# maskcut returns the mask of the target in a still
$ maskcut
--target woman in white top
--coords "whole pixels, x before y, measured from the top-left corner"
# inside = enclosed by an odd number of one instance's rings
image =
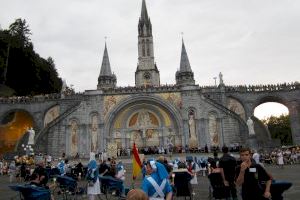
[[[277,162],[280,167],[283,168],[284,162],[283,154],[280,150],[277,154]]]

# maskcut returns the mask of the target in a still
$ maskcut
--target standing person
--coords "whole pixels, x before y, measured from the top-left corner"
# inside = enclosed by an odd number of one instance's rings
[[[141,188],[149,197],[150,200],[162,200],[166,199],[167,200],[171,200],[172,198],[172,189],[168,179],[168,174],[164,166],[160,163],[153,160],[147,162],[146,169],[147,174],[144,179],[143,179]]]
[[[12,183],[14,179],[16,171],[16,167],[14,159],[13,162],[12,160],[9,166],[9,182]]]
[[[95,154],[94,152],[90,152],[90,160],[87,167],[88,167],[87,178],[89,180],[91,180],[89,186],[88,184],[87,192],[89,199],[89,200],[93,200],[96,198],[94,197],[98,195],[101,193],[100,190],[100,184],[98,176],[99,176],[99,173],[96,160],[95,158]]]
[[[283,169],[284,164],[284,160],[282,151],[280,149],[279,152],[277,154],[277,164]]]
[[[249,148],[242,148],[240,151],[240,157],[242,162],[240,166],[237,167],[236,174],[236,185],[238,186],[242,186],[242,199],[245,200],[266,200],[270,198],[271,196],[270,190],[271,182],[271,177],[261,165],[251,162],[251,152]]]
[[[256,163],[257,164],[259,164],[263,166],[263,165],[260,161],[260,154],[256,151],[258,150],[254,150],[254,152],[252,158]]]
[[[224,185],[229,187],[226,187],[226,190],[228,190],[227,194],[231,194],[230,195],[233,200],[237,200],[237,194],[236,187],[234,182],[235,174],[235,170],[237,166],[237,162],[235,158],[229,154],[229,150],[228,147],[224,146],[222,149],[223,155],[220,159],[219,162],[219,167],[224,170],[223,171],[225,178],[225,180]]]

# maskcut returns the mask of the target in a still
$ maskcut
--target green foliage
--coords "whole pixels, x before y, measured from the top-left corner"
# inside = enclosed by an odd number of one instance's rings
[[[282,145],[288,145],[292,144],[292,137],[290,124],[290,120],[289,115],[282,115],[278,117],[272,116],[271,117],[264,120],[263,119],[263,123],[267,125],[270,132],[272,138],[275,139],[280,139]]]
[[[29,36],[31,35],[30,29],[25,20],[20,19],[16,19],[15,22],[10,25],[9,30],[0,30],[0,82],[15,90],[16,94],[20,96],[27,95],[45,94],[58,92],[61,90],[62,80],[58,76],[54,62],[54,60],[50,57],[47,59],[41,58],[34,50]]]

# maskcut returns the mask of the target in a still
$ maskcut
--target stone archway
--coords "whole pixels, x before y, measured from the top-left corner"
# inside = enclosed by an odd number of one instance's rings
[[[135,140],[140,138],[140,145],[144,147],[148,145],[151,146],[165,146],[169,143],[183,145],[183,139],[182,122],[180,114],[176,107],[157,96],[137,96],[133,97],[130,97],[121,102],[111,111],[106,120],[106,124],[104,132],[106,133],[106,139],[105,143],[115,140],[121,147],[126,148],[131,147],[134,137],[136,136]]]
[[[19,109],[15,109],[17,110],[11,110],[4,114],[1,119],[0,130],[0,153],[6,152],[13,151],[22,143],[26,143],[25,139],[24,137],[29,127],[34,127],[34,120],[33,116],[25,110]]]
[[[291,103],[284,98],[285,97],[277,96],[272,96],[268,95],[264,96],[255,101],[255,102],[253,105],[253,110],[252,112],[254,117],[251,118],[254,119],[254,123],[255,133],[258,134],[257,137],[258,139],[261,138],[260,141],[257,142],[262,143],[267,140],[269,139],[267,138],[271,139],[271,136],[267,126],[264,125],[258,118],[254,116],[254,112],[257,107],[266,103],[270,103],[273,102],[278,103],[284,106],[288,109],[290,116],[291,111],[290,104]],[[290,119],[290,123],[291,129],[292,129],[292,123],[295,122],[294,120]],[[293,134],[293,130],[291,136],[293,139],[294,140]],[[280,145],[279,141],[277,142],[278,144],[276,145]]]

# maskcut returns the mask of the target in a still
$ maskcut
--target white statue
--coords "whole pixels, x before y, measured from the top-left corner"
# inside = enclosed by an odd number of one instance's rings
[[[152,124],[149,114],[146,110],[143,110],[139,112],[138,117],[138,126],[143,128],[151,126]]]
[[[223,75],[220,71],[219,76],[219,84],[222,85],[224,84],[223,79]]]
[[[67,80],[63,79],[62,88],[61,89],[61,93],[64,93],[66,91],[67,87],[66,81]]]
[[[92,118],[92,123],[91,138],[92,142],[91,140],[91,150],[92,152],[96,152],[97,148],[97,137],[98,123],[97,125],[98,121],[98,118],[95,114]]]
[[[189,117],[189,134],[190,138],[196,139],[196,132],[195,128],[196,130],[194,117],[195,116],[191,115]]]
[[[29,135],[28,140],[28,145],[34,145],[35,141],[34,142],[35,132],[32,127],[28,130]]]
[[[189,117],[189,122],[188,120],[189,126],[189,147],[193,147],[194,148],[198,147],[198,142],[196,132],[196,126],[194,116],[194,114],[190,114]]]
[[[249,117],[247,121],[248,130],[249,132],[249,136],[251,136],[255,135],[254,126],[253,120]]]

